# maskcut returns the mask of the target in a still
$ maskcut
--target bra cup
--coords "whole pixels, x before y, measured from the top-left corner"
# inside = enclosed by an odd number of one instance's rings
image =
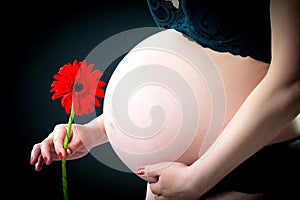
[[[159,27],[174,29],[188,36],[204,47],[207,47],[220,52],[229,52],[235,55],[239,55],[244,57],[249,56],[257,60],[270,63],[271,57],[271,39],[269,9],[269,0],[255,0],[246,2],[237,0],[219,1],[221,0],[180,0],[178,9],[174,6],[171,1],[161,0],[156,1],[152,0],[148,0],[149,9],[155,21]]]

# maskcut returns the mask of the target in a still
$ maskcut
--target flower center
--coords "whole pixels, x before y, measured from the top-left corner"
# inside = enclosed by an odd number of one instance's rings
[[[82,83],[80,83],[76,82],[74,85],[74,92],[81,92],[83,90],[84,86]]]

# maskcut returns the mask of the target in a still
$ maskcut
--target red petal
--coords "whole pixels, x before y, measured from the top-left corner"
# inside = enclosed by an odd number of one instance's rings
[[[72,100],[71,95],[65,95],[61,100],[61,105],[64,107],[67,114],[70,114],[70,112],[72,104]]]
[[[69,115],[71,110],[72,102],[74,105],[74,112],[78,115],[87,114],[94,111],[95,106],[100,107],[100,101],[96,97],[104,98],[104,90],[100,88],[107,85],[104,81],[99,81],[99,78],[104,74],[99,70],[93,70],[94,64],[87,64],[86,60],[79,62],[75,59],[72,64],[68,63],[64,65],[59,69],[58,73],[53,76],[54,80],[51,85],[50,92],[54,92],[52,99],[62,98],[61,100],[61,104]],[[83,85],[83,90],[73,94],[73,89],[75,81]]]
[[[97,85],[98,87],[102,87],[106,86],[106,82],[105,82],[101,80],[97,82],[99,83]]]
[[[94,102],[96,107],[99,107],[101,105],[99,100],[96,98],[95,98]]]
[[[104,98],[105,94],[105,91],[102,89],[97,89],[96,92],[95,96],[99,97],[100,98]]]

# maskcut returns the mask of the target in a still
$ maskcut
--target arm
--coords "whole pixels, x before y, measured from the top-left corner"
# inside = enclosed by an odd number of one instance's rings
[[[232,170],[256,152],[269,143],[299,114],[300,110],[300,30],[299,26],[300,22],[300,4],[299,0],[270,0],[270,10],[272,34],[272,59],[268,73],[258,86],[254,89],[224,130],[218,139],[217,143],[205,157],[198,160],[191,166],[193,173],[192,179],[199,191],[202,189],[202,194],[212,187]]]

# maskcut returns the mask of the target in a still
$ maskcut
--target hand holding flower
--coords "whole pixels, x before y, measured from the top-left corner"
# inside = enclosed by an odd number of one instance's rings
[[[79,62],[75,60],[73,64],[69,63],[60,68],[58,74],[54,75],[54,80],[52,84],[50,92],[54,92],[52,98],[53,100],[61,98],[60,102],[69,116],[68,124],[63,124],[57,125],[52,133],[40,143],[34,145],[31,155],[30,163],[35,166],[35,171],[40,171],[42,168],[44,163],[48,165],[52,163],[53,160],[62,160],[62,179],[63,183],[64,199],[68,199],[66,172],[66,160],[78,158],[87,154],[91,148],[100,143],[93,141],[107,140],[104,129],[101,125],[103,125],[103,119],[101,118],[97,128],[95,130],[94,126],[86,125],[72,124],[75,115],[79,116],[93,112],[95,108],[100,106],[100,102],[97,98],[104,98],[104,90],[101,88],[107,84],[99,79],[103,74],[98,70],[92,70],[93,64],[88,65],[86,61]],[[98,117],[92,121],[99,120]],[[99,137],[99,133],[104,136]],[[96,139],[98,136],[100,139]]]
[[[108,141],[104,131],[103,119],[101,115],[92,121],[87,124],[82,125],[80,124],[73,124],[72,127],[67,152],[63,147],[64,140],[67,132],[67,124],[60,124],[56,125],[52,133],[51,133],[42,141],[34,145],[31,154],[31,159],[30,161],[31,165],[35,165],[35,170],[38,171],[42,170],[44,164],[49,165],[54,161],[61,161],[62,158],[66,158],[67,160],[71,160],[75,159],[80,158],[88,154],[91,148],[100,144],[104,143]]]

